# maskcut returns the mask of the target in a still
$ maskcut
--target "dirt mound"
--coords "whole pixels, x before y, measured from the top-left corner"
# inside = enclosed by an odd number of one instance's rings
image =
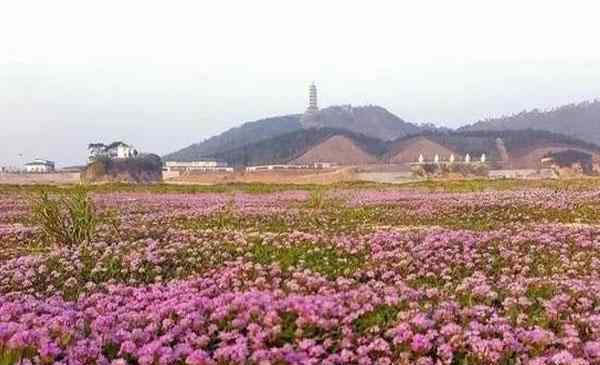
[[[461,157],[454,151],[425,137],[416,137],[400,141],[391,147],[385,158],[391,163],[408,163],[417,161],[421,153],[425,160],[433,160],[436,154],[440,156],[440,158],[448,158],[449,154],[454,154],[456,158]]]
[[[374,156],[369,154],[359,147],[349,138],[342,136],[333,136],[322,143],[314,147],[292,162],[299,164],[307,164],[319,162],[331,162],[343,165],[359,165],[375,163],[379,160]]]
[[[138,183],[150,183],[162,181],[162,162],[159,156],[150,154],[140,156],[135,158],[111,160],[112,159],[100,159],[89,164],[81,173],[81,181],[84,183],[105,183],[109,182]]]

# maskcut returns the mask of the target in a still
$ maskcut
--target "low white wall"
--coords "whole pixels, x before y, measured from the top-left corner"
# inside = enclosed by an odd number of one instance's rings
[[[163,180],[166,180],[176,178],[180,176],[180,172],[178,171],[164,171],[163,170],[162,175]]]
[[[0,173],[0,184],[78,184],[80,181],[80,172],[75,172],[63,173],[57,172],[55,173],[26,173],[22,174],[6,173]]]

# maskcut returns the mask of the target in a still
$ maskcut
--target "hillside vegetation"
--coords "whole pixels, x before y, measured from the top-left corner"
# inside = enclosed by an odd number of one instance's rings
[[[400,138],[390,142],[342,129],[328,128],[309,128],[295,131],[238,148],[212,155],[212,157],[224,160],[233,166],[241,166],[289,163],[295,161],[299,163],[322,162],[335,162],[345,165],[358,165],[378,162],[414,162],[420,153],[428,159],[432,159],[434,154],[439,154],[443,158],[448,158],[452,152],[458,158],[469,153],[473,159],[485,154],[489,162],[503,160],[498,149],[498,139],[501,139],[511,159],[518,159],[536,149],[545,148],[569,148],[598,153],[600,148],[595,145],[575,138],[546,131],[529,130],[519,131],[482,131],[440,132],[430,131]],[[417,139],[431,141],[431,144],[421,143],[411,147],[411,142]],[[398,158],[398,154],[405,154],[404,158]],[[338,146],[330,146],[334,141]],[[536,165],[537,161],[528,163]]]
[[[405,121],[382,107],[373,105],[357,107],[348,106],[333,106],[320,110],[317,121],[311,124],[311,126],[344,129],[386,141],[421,132],[422,130],[419,126]]]
[[[286,115],[246,123],[238,127],[232,128],[221,134],[210,138],[200,143],[194,144],[176,152],[164,156],[164,160],[169,161],[186,161],[197,160],[198,158],[216,154],[231,150],[260,141],[301,129],[300,115]]]
[[[165,161],[185,161],[196,160],[203,157],[218,155],[231,155],[235,151],[262,141],[303,129],[320,128],[342,129],[387,141],[422,131],[421,127],[404,121],[384,108],[377,106],[352,107],[348,106],[332,106],[321,110],[316,119],[310,125],[301,123],[301,115],[297,114],[264,119],[247,123],[201,142],[164,156]]]
[[[522,112],[517,114],[484,120],[469,126],[465,126],[460,130],[517,130],[530,129],[545,130],[578,138],[591,143],[600,144],[600,100],[590,101],[574,104],[570,104],[547,111],[541,111],[537,109]]]
[[[545,112],[535,110],[504,117],[486,120],[452,131],[427,125],[416,125],[405,121],[381,107],[372,105],[359,107],[345,106],[334,106],[322,109],[312,120],[302,120],[302,115],[298,114],[269,118],[247,123],[201,142],[165,156],[166,161],[188,161],[208,157],[222,158],[235,166],[290,162],[310,151],[310,157],[331,155],[331,151],[361,152],[354,147],[359,147],[377,160],[412,161],[420,154],[454,154],[462,156],[468,153],[473,157],[485,153],[490,161],[502,161],[528,156],[526,160],[519,161],[515,166],[529,166],[542,154],[549,152],[541,149],[556,148],[572,148],[596,152],[600,143],[600,101],[568,105]],[[351,143],[344,146],[327,145],[314,152],[310,150],[335,135],[349,136]],[[416,136],[426,137],[415,144],[408,139]],[[361,161],[371,160],[368,156],[362,155]],[[402,150],[411,155],[398,156]],[[333,141],[347,141],[341,138]]]
[[[381,140],[345,130],[330,128],[312,128],[308,129],[303,129],[272,138],[250,145],[224,152],[215,154],[212,156],[224,160],[234,166],[241,166],[282,163],[286,163],[300,156],[313,147],[316,146],[330,138],[336,136],[343,136],[349,138],[356,145],[371,155],[382,155],[386,150],[386,144]]]
[[[113,160],[111,159],[99,159],[87,165],[85,169],[81,172],[81,182],[86,183],[154,183],[162,181],[162,162],[159,156],[152,154],[144,154],[134,158]]]
[[[525,151],[529,149],[542,144],[547,145],[567,145],[578,148],[595,151],[600,150],[597,145],[569,136],[542,130],[538,130],[526,129],[528,130],[476,131],[469,131],[447,132],[443,133],[435,132],[431,132],[420,134],[432,140],[453,150],[462,155],[467,153],[474,154],[486,153],[488,157],[492,157],[496,155],[496,139],[501,138],[507,150],[513,153]]]

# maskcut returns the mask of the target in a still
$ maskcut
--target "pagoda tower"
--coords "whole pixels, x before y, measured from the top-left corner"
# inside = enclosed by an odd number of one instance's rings
[[[318,116],[319,112],[317,94],[317,88],[314,82],[309,86],[309,104],[303,116],[301,121],[303,125],[308,126],[312,125],[317,124]]]
[[[309,105],[307,109],[307,112],[311,113],[315,113],[319,111],[318,107],[317,96],[317,89],[315,84],[314,82],[310,85],[309,90]]]

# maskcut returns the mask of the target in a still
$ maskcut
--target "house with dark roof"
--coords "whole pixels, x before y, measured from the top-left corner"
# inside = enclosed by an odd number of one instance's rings
[[[41,159],[36,159],[26,164],[25,163],[25,168],[26,172],[31,173],[45,173],[54,172],[55,170],[55,163],[52,161]]]
[[[88,150],[89,154],[88,161],[92,162],[100,158],[117,159],[125,159],[137,157],[139,153],[136,148],[121,141],[117,141],[107,145],[103,143],[90,143],[88,146]]]

